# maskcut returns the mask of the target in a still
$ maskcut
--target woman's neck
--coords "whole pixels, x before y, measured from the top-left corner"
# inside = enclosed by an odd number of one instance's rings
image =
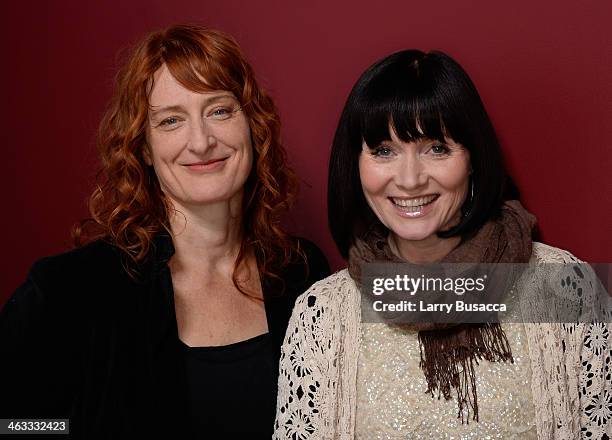
[[[174,202],[175,211],[170,220],[175,252],[173,259],[174,264],[184,268],[199,267],[203,269],[207,267],[232,268],[240,249],[242,235],[240,205],[235,203],[225,202],[212,205],[194,207],[180,206]]]
[[[431,236],[424,240],[404,240],[391,233],[389,236],[388,241],[392,251],[400,258],[411,263],[418,264],[425,264],[439,262],[461,243],[461,237],[442,238],[435,236]]]

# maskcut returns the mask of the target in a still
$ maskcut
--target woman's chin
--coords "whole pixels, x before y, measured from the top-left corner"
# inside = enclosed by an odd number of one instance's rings
[[[402,231],[401,229],[396,230],[392,230],[392,232],[396,241],[415,242],[422,242],[433,238],[437,238],[437,235],[435,234],[435,230],[429,228],[427,229],[406,231]]]

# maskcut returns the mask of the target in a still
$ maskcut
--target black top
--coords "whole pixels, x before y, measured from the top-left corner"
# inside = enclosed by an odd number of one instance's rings
[[[270,335],[266,333],[247,340],[228,345],[216,347],[189,347],[183,344],[193,425],[198,438],[204,439],[212,432],[224,432],[224,438],[255,438],[268,439],[272,438],[276,398],[276,394],[269,391],[277,388],[278,365],[275,359],[275,348]]]
[[[137,282],[123,268],[121,251],[105,242],[97,241],[76,250],[37,261],[32,268],[25,283],[16,291],[0,311],[0,418],[69,418],[71,437],[88,439],[151,436],[163,438],[192,438],[191,412],[182,343],[179,339],[168,262],[174,251],[169,235],[159,235],[140,271],[142,275]],[[280,268],[281,279],[262,277],[262,288],[270,338],[274,351],[274,360],[276,369],[281,345],[296,297],[306,290],[315,281],[328,275],[329,269],[326,259],[317,247],[306,240],[299,240],[307,256],[308,268],[302,261]],[[275,396],[277,387],[268,391]],[[242,414],[234,414],[238,423]]]

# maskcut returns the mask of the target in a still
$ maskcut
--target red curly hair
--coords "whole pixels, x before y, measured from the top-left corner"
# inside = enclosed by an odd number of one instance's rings
[[[124,265],[131,275],[136,276],[138,265],[145,260],[150,250],[154,236],[164,231],[170,233],[169,216],[174,209],[161,189],[155,173],[146,165],[143,153],[146,147],[145,135],[154,74],[164,63],[175,79],[188,89],[195,92],[218,90],[230,91],[236,96],[249,121],[253,143],[254,164],[244,188],[242,244],[234,267],[233,280],[237,288],[245,294],[237,279],[237,271],[249,251],[256,247],[262,256],[257,262],[261,274],[278,277],[277,270],[301,254],[297,241],[290,238],[280,227],[280,218],[293,202],[297,189],[297,179],[286,163],[286,154],[280,142],[280,124],[277,110],[272,100],[256,82],[253,71],[236,42],[230,37],[220,32],[193,25],[176,25],[149,35],[137,45],[117,75],[113,97],[100,125],[97,142],[102,162],[98,185],[88,200],[90,215],[75,228],[73,235],[76,246],[98,239],[106,240],[121,250],[126,258]]]

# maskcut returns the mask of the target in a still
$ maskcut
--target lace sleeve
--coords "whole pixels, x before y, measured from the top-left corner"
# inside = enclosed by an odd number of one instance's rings
[[[589,314],[596,317],[591,324],[577,324],[577,334],[581,336],[578,342],[580,346],[580,363],[579,390],[581,413],[580,429],[583,439],[609,439],[612,435],[612,310],[610,306],[610,298],[602,293],[603,286],[598,279],[594,272],[590,270],[582,277],[576,276],[576,286],[582,286],[584,291],[595,292],[593,300],[587,303]]]
[[[273,439],[285,439],[298,440],[331,438],[333,431],[330,421],[335,420],[335,395],[338,371],[337,358],[337,347],[339,326],[332,300],[320,292],[322,281],[314,285],[297,300],[286,334],[280,357],[276,419]]]
[[[564,263],[563,275],[549,280],[557,284],[553,288],[563,296],[571,296],[575,298],[581,297],[582,317],[594,317],[590,324],[563,324],[565,339],[573,342],[577,350],[576,368],[579,372],[577,384],[578,388],[580,418],[579,425],[582,439],[604,439],[612,437],[612,324],[612,311],[610,307],[610,298],[602,293],[603,286],[591,268],[568,252],[542,245],[539,261],[550,263]],[[572,383],[572,377],[567,381]]]

